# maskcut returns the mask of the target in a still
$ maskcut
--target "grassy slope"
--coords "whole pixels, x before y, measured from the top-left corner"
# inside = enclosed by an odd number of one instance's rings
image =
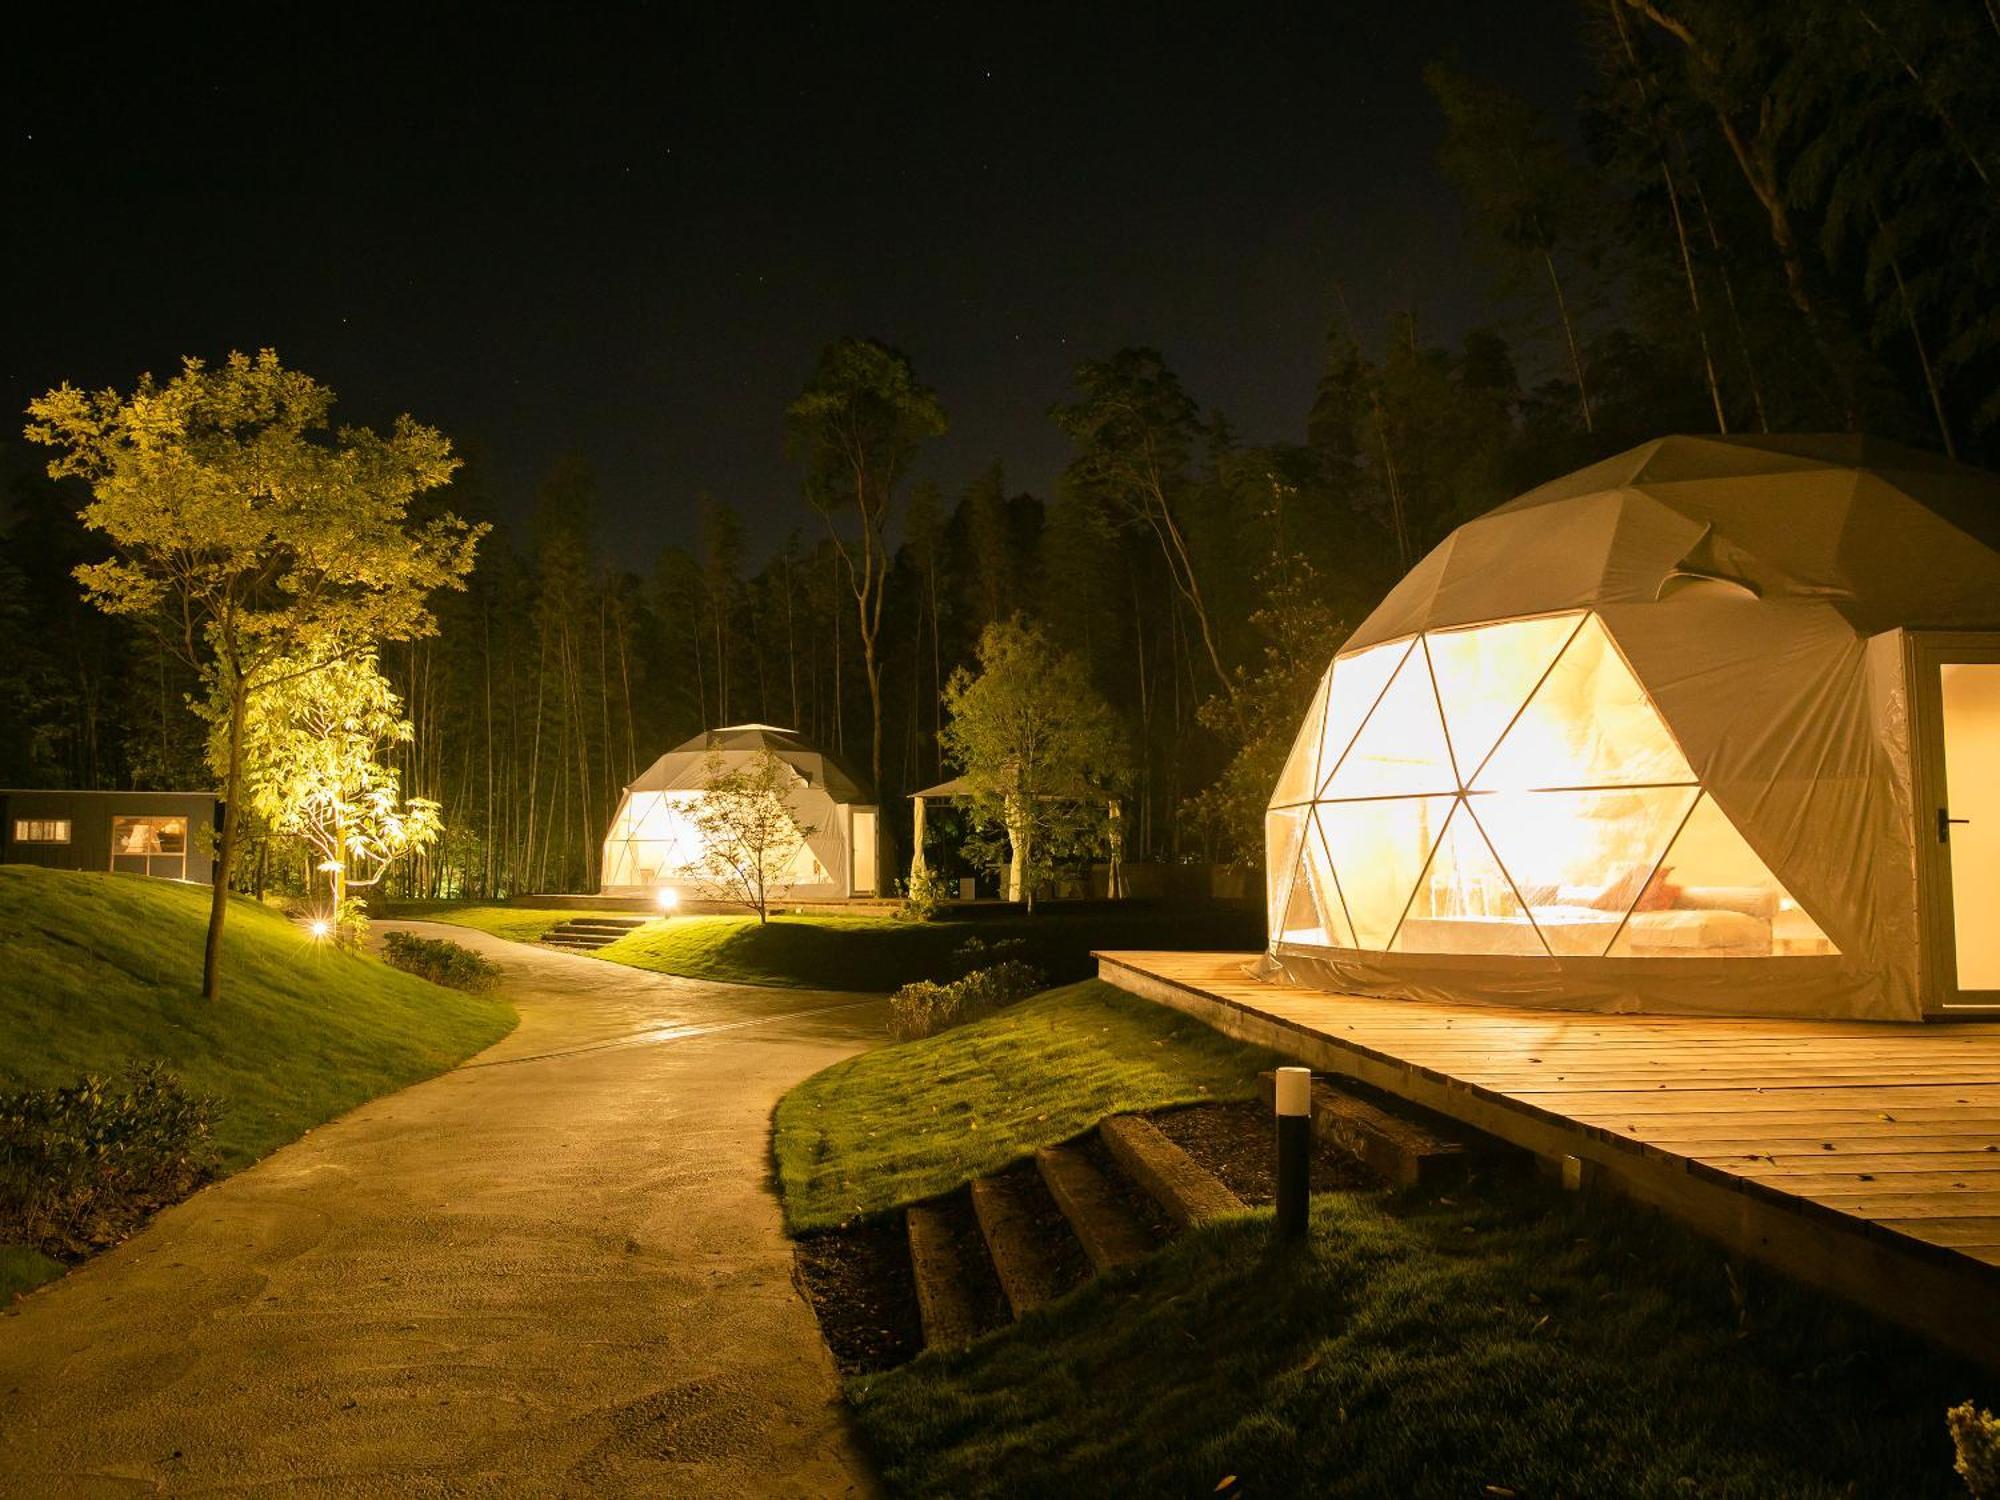
[[[521,908],[451,902],[406,901],[393,903],[389,911],[392,918],[430,921],[472,928],[512,941],[533,942],[562,922],[587,913],[565,910]]]
[[[1219,907],[1181,909],[1135,906],[1124,912],[1051,912],[1033,916],[912,923],[888,917],[836,916],[779,916],[762,925],[750,916],[688,916],[651,924],[599,952],[599,957],[661,972],[733,982],[858,990],[888,990],[915,979],[948,977],[957,971],[952,957],[971,938],[989,944],[1018,938],[1025,946],[1020,955],[1059,983],[1083,978],[1095,971],[1089,953],[1099,948],[1258,948],[1262,940],[1260,915]]]
[[[1417,1204],[1342,1193],[1317,1202],[1309,1250],[1274,1249],[1268,1211],[1189,1234],[1129,1275],[1097,1281],[1048,1310],[961,1351],[853,1382],[849,1390],[894,1491],[913,1494],[996,1495],[1202,1494],[1376,1496],[1960,1495],[1942,1419],[1946,1406],[1971,1394],[1992,1402],[1997,1383],[1804,1288],[1755,1271],[1730,1277],[1721,1251],[1640,1210],[1522,1182]]]
[[[85,1071],[112,1074],[128,1060],[162,1058],[194,1092],[218,1095],[226,1107],[216,1132],[226,1168],[236,1169],[364,1100],[435,1074],[508,1033],[516,1018],[505,1002],[443,989],[374,961],[313,943],[292,923],[251,902],[238,901],[227,924],[223,998],[212,1005],[197,993],[208,891],[131,877],[0,866],[0,946],[8,971],[0,990],[0,1086],[66,1084]]]
[[[925,1040],[876,1050],[837,1064],[796,1087],[780,1102],[775,1119],[775,1144],[787,1223],[795,1231],[817,1228],[938,1194],[1048,1144],[1078,1135],[1109,1114],[1203,1099],[1247,1097],[1271,1055],[1225,1039],[1207,1028],[1093,980],[1037,997],[983,1021]]]

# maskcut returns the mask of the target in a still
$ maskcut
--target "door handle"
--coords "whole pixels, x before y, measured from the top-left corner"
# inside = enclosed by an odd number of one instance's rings
[[[1971,820],[1966,818],[1954,818],[1949,816],[1948,809],[1940,807],[1937,811],[1937,820],[1938,840],[1941,844],[1949,842],[1951,825],[1968,825]]]

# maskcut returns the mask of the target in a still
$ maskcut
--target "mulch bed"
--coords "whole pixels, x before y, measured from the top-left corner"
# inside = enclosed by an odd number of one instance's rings
[[[1268,1205],[1275,1199],[1275,1125],[1269,1106],[1247,1102],[1194,1105],[1153,1111],[1145,1118],[1250,1206]],[[1361,1163],[1321,1141],[1313,1154],[1312,1187],[1315,1192],[1363,1189],[1382,1185]]]
[[[907,1235],[901,1213],[853,1226],[814,1233],[795,1241],[795,1263],[838,1369],[847,1375],[880,1371],[907,1362],[923,1349],[920,1315],[909,1260]]]

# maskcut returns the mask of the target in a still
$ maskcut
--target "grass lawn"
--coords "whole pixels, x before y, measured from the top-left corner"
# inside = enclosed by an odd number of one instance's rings
[[[442,1071],[512,1030],[516,1015],[502,1000],[440,988],[374,960],[314,943],[299,927],[256,903],[239,899],[228,917],[223,998],[214,1004],[199,998],[199,982],[208,890],[125,876],[0,866],[0,945],[9,971],[0,991],[0,1087],[62,1085],[86,1072],[113,1075],[129,1060],[163,1059],[192,1090],[224,1101],[216,1136],[226,1170],[236,1170],[312,1127],[365,1101]],[[0,1300],[8,1293],[7,1278],[29,1264],[18,1250],[0,1258]]]
[[[1046,1310],[965,1349],[850,1382],[849,1395],[894,1492],[962,1495],[1660,1496],[1961,1496],[1943,1412],[1969,1395],[1993,1404],[2000,1383],[1778,1276],[1726,1267],[1723,1253],[1640,1209],[1562,1194],[1533,1181],[1489,1186],[1422,1203],[1351,1193],[1320,1197],[1306,1248],[1274,1247],[1268,1210],[1188,1234],[1130,1273],[1094,1282]]]
[[[598,951],[597,957],[676,975],[750,984],[857,990],[889,990],[916,979],[953,977],[962,970],[953,957],[972,938],[988,944],[1017,939],[1024,945],[1019,956],[1041,968],[1055,984],[1081,979],[1095,973],[1090,951],[1101,948],[1258,949],[1263,941],[1261,913],[1226,907],[1159,907],[1137,904],[1124,911],[1065,912],[919,923],[882,916],[801,915],[776,917],[762,925],[752,916],[686,916],[655,922]]]
[[[390,919],[422,920],[472,928],[506,939],[522,942],[535,942],[546,932],[563,922],[590,913],[567,910],[524,908],[445,901],[401,901],[390,904]]]
[[[788,1227],[794,1232],[820,1228],[938,1194],[1049,1144],[1081,1134],[1109,1114],[1200,1100],[1249,1097],[1271,1054],[1226,1039],[1208,1028],[1094,980],[1043,994],[987,1019],[925,1040],[874,1050],[831,1067],[794,1088],[777,1106],[774,1143]]]

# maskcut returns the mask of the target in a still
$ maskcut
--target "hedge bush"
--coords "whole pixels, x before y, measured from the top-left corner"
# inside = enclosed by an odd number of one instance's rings
[[[1009,959],[948,982],[920,981],[903,986],[891,996],[889,1031],[898,1040],[915,1040],[979,1018],[1046,988],[1047,978],[1038,968],[1019,960]]]
[[[438,984],[469,992],[479,992],[492,988],[500,979],[501,969],[473,951],[449,940],[428,938],[393,930],[384,934],[385,957],[392,965]]]
[[[56,1258],[74,1258],[125,1237],[152,1213],[186,1196],[213,1175],[219,1163],[212,1133],[221,1107],[215,1099],[188,1094],[176,1075],[158,1061],[127,1066],[116,1087],[89,1073],[74,1085],[0,1093],[0,1241],[25,1244]]]

